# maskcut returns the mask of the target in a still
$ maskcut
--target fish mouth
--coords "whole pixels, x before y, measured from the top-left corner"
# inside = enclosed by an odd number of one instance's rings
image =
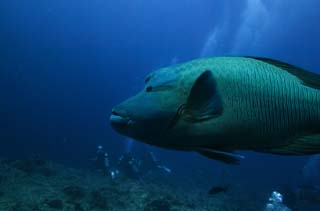
[[[132,121],[129,117],[114,110],[112,110],[112,113],[110,117],[110,122],[112,127],[116,130],[120,132],[124,132],[122,131],[127,128],[127,127]]]

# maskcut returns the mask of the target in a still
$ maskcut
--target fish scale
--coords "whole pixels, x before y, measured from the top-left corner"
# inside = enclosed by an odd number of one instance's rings
[[[262,134],[277,134],[278,132],[279,137],[290,135],[290,131],[293,131],[295,127],[299,128],[309,119],[310,113],[304,99],[302,102],[294,102],[294,96],[296,95],[303,100],[304,96],[303,87],[298,87],[291,81],[287,82],[285,78],[287,73],[285,72],[279,74],[274,66],[268,65],[264,70],[259,72],[255,71],[249,72],[251,71],[244,70],[243,85],[242,89],[247,91],[243,94],[246,96],[244,103],[241,104],[239,110],[242,120],[250,122],[251,121],[264,122],[268,123],[266,127],[256,128]],[[267,99],[259,99],[255,90],[249,89],[253,87],[247,87],[246,85],[253,83],[252,80],[266,79],[270,80],[270,84],[274,85],[266,89],[266,95],[270,97]],[[231,105],[236,105],[233,101]],[[262,73],[268,73],[267,76]],[[264,91],[262,96],[263,98],[265,93]],[[311,91],[308,89],[307,93]],[[260,84],[258,89],[261,87]],[[251,112],[256,111],[258,112]]]
[[[269,106],[263,107],[261,113],[264,113],[266,109],[269,110],[267,118],[265,121],[270,123],[272,128],[270,132],[276,133],[284,130],[288,128],[291,122],[290,111],[288,106],[290,99],[292,95],[288,86],[293,84],[287,84],[281,74],[277,76],[273,71],[268,79],[274,78],[271,89],[267,89],[270,93],[266,92],[270,99],[268,100]],[[296,105],[297,112],[294,113],[298,115],[297,121],[302,121],[304,120],[300,117],[304,114],[301,114],[303,109],[299,108],[302,107],[290,101],[290,104]],[[264,75],[263,73],[268,72],[268,70],[264,70],[266,71],[261,71],[261,74]],[[300,96],[300,89],[296,90]],[[255,94],[247,94],[250,96]],[[293,96],[296,94],[294,92]],[[260,78],[264,78],[263,76]],[[257,119],[260,120],[262,119]]]

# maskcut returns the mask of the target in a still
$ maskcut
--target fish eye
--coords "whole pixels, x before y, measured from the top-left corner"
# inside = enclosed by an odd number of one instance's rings
[[[147,88],[146,86],[146,92],[150,92],[154,89],[153,88],[152,86],[148,86]]]

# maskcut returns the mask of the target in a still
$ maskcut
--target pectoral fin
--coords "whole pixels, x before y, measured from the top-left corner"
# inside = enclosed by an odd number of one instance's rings
[[[224,162],[225,163],[235,165],[239,165],[240,163],[240,159],[244,159],[244,156],[237,154],[236,154],[231,151],[224,151],[208,149],[200,149],[196,151],[204,156],[209,158],[212,159]]]
[[[221,114],[223,109],[222,100],[217,89],[217,85],[215,80],[210,70],[207,70],[198,77],[193,86],[188,97],[185,109],[185,113],[189,118],[189,120],[196,121],[202,121],[213,117]]]
[[[320,134],[311,134],[313,135],[309,135],[299,136],[290,141],[290,144],[284,146],[273,148],[261,150],[258,151],[263,152],[284,155],[307,155],[316,154],[320,153]]]

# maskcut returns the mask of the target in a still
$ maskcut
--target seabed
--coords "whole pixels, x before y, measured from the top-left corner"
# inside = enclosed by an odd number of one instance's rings
[[[121,178],[113,180],[97,171],[88,169],[76,169],[52,162],[43,160],[14,160],[0,159],[0,211],[100,211],[104,210],[117,211],[206,211],[256,211],[263,210],[269,194],[263,191],[252,190],[252,191],[240,184],[236,185],[227,192],[213,195],[209,195],[207,190],[191,188],[188,184],[181,185],[164,181],[167,179],[158,180],[158,178],[146,178],[142,181],[137,179]],[[307,203],[300,202],[296,210],[315,210],[317,209],[307,208]]]

